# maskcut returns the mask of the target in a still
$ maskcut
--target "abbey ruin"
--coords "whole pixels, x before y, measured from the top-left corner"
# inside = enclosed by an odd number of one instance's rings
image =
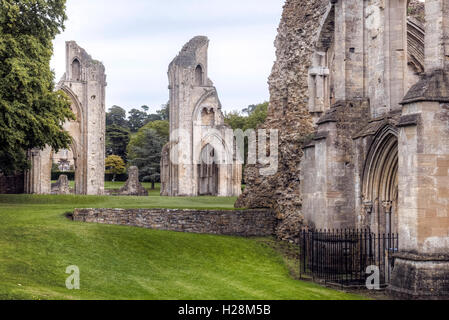
[[[390,290],[397,294],[412,297],[449,296],[449,288],[449,96],[449,0],[429,0],[425,2],[401,0],[331,0],[309,1],[287,0],[276,41],[277,59],[269,80],[271,99],[266,128],[278,128],[280,133],[280,170],[275,176],[265,177],[260,175],[256,166],[246,169],[247,188],[237,203],[238,207],[272,207],[283,221],[278,228],[278,234],[285,239],[293,239],[301,227],[328,229],[351,228],[367,228],[377,233],[399,232],[400,252],[395,255],[395,266]]]
[[[75,171],[75,194],[94,195],[100,195],[104,194],[105,154],[105,94],[106,80],[105,69],[102,63],[91,58],[84,49],[78,46],[74,41],[66,42],[66,72],[58,84],[57,89],[62,91],[68,95],[72,103],[71,108],[76,117],[76,121],[67,121],[64,125],[64,129],[72,136],[72,142],[69,150],[62,150],[56,154],[50,147],[43,150],[30,150],[29,156],[31,163],[31,170],[25,174],[25,192],[32,194],[51,194],[51,172],[53,163],[62,159],[66,162],[68,166],[73,166]]]
[[[242,166],[236,157],[233,133],[225,124],[217,91],[212,82],[208,77],[208,49],[209,41],[207,37],[199,36],[192,39],[184,46],[179,54],[170,64],[168,73],[170,96],[169,106],[170,118],[170,141],[164,148],[162,152],[161,169],[161,196],[193,196],[206,195],[229,196],[240,196],[241,190]]]

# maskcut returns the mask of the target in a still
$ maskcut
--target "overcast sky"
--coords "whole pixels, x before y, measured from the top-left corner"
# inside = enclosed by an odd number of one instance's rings
[[[248,105],[265,101],[269,98],[267,80],[275,59],[274,41],[281,15],[284,0],[68,0],[66,30],[54,40],[55,53],[51,66],[55,70],[58,81],[65,71],[65,41],[74,40],[96,59],[101,61],[105,64],[108,81],[106,106],[119,105],[128,110],[147,104],[153,112],[168,101],[168,84],[167,73],[168,65],[188,40],[197,35],[204,35],[210,38],[209,55],[209,76],[217,88],[224,110],[240,110]]]

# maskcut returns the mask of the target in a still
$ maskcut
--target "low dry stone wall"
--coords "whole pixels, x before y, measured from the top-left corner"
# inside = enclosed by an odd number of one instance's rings
[[[73,221],[108,224],[131,226],[170,231],[209,234],[240,236],[246,237],[257,236],[271,236],[275,234],[277,220],[271,210],[262,209],[258,210],[225,211],[213,210],[146,209],[75,209],[73,216]]]

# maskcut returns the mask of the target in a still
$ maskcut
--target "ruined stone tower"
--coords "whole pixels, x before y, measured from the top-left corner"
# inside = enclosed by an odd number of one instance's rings
[[[168,73],[170,96],[169,108],[170,116],[170,141],[164,148],[162,152],[161,171],[161,195],[168,196],[196,196],[203,195],[238,196],[241,192],[241,183],[242,167],[234,158],[234,146],[232,130],[225,125],[220,103],[216,89],[208,76],[208,37],[198,36],[189,41],[182,49],[178,56],[171,62]]]
[[[75,41],[66,42],[66,72],[56,87],[66,93],[72,101],[71,108],[76,117],[76,121],[69,121],[64,124],[64,129],[68,131],[73,139],[69,150],[61,150],[57,156],[50,147],[43,150],[30,150],[29,155],[31,162],[31,169],[26,175],[25,189],[27,193],[38,194],[51,194],[51,171],[54,158],[60,159],[62,155],[72,163],[75,171],[75,194],[100,195],[104,193],[104,185],[105,133],[105,94],[106,80],[105,69],[102,63],[91,58],[84,49],[78,46]]]
[[[395,257],[395,265],[390,290],[396,294],[411,297],[441,298],[449,296],[449,179],[449,75],[449,0],[427,0],[425,4],[414,0],[331,0],[309,1],[287,0],[276,43],[277,58],[270,80],[270,106],[265,128],[278,128],[280,132],[280,171],[272,177],[261,176],[257,167],[247,167],[247,188],[236,206],[249,207],[267,206],[275,209],[281,222],[277,232],[282,239],[295,239],[301,226],[319,229],[365,228],[375,233],[399,233],[399,252]]]

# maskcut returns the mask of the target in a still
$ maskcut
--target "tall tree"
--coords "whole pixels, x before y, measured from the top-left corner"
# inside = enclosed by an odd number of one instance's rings
[[[161,119],[159,120],[163,120],[168,121],[169,119],[169,103],[165,103],[167,104],[162,105],[160,110],[157,111],[157,114],[160,115]]]
[[[119,126],[114,124],[115,125],[110,125],[106,127],[106,151],[107,155],[118,155],[127,162],[127,147],[129,143],[130,139],[130,132],[128,128]]]
[[[129,113],[128,121],[128,125],[131,132],[136,132],[148,122],[148,114],[144,111],[143,111],[136,109],[132,109]]]
[[[122,127],[127,127],[128,125],[126,118],[126,110],[118,106],[115,105],[110,108],[106,114],[106,124],[107,126],[116,125]]]
[[[144,128],[151,129],[155,130],[157,134],[167,142],[169,139],[169,121],[157,120],[156,121],[150,122],[144,126]]]
[[[65,0],[0,0],[0,153],[0,172],[9,173],[27,168],[26,151],[33,148],[44,148],[47,144],[57,151],[64,148],[68,148],[70,141],[70,135],[63,130],[63,124],[68,119],[75,119],[71,111],[69,98],[61,92],[54,92],[54,75],[50,68],[50,62],[53,51],[52,39],[64,29],[65,13]]]
[[[130,164],[139,167],[140,180],[151,182],[154,189],[154,183],[160,180],[160,170],[161,152],[163,147],[168,140],[166,137],[162,137],[155,129],[151,128],[148,124],[139,130],[138,133],[133,136],[128,147],[128,157]]]

